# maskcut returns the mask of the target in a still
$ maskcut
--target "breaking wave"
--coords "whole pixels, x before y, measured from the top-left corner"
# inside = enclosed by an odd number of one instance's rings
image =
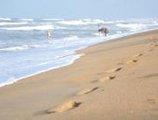
[[[0,18],[0,21],[11,21],[11,18]]]
[[[0,28],[0,29],[9,30],[13,30],[17,31],[15,30],[20,31],[20,30],[23,31],[38,30],[42,30],[40,31],[45,30],[55,29],[54,28],[54,26],[52,25],[42,25],[38,26],[26,26],[12,27],[6,27]]]
[[[34,21],[34,19],[26,18],[22,18],[24,19],[17,19],[20,21],[25,21],[30,22]]]
[[[9,51],[11,52],[12,50],[12,52],[17,51],[21,51],[30,49],[35,48],[45,47],[44,46],[43,44],[43,46],[39,45],[23,45],[19,46],[11,47],[1,48],[0,51],[10,52]]]
[[[103,20],[97,19],[93,20],[89,19],[85,19],[81,20],[71,20],[61,21],[57,22],[58,24],[67,25],[85,25],[98,24],[102,24],[107,23]]]
[[[0,22],[0,26],[4,26],[13,25],[24,25],[29,23],[27,22]]]
[[[135,23],[127,24],[119,23],[115,25],[118,27],[124,28],[131,29],[131,31],[141,30],[147,27],[146,26],[145,24]]]

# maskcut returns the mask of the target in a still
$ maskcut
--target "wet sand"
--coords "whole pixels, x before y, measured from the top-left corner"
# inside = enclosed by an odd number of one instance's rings
[[[85,55],[78,59],[71,65],[61,68],[45,72],[25,79],[17,82],[14,84],[3,87],[0,88],[0,119],[3,120],[157,120],[158,118],[158,31],[154,31],[141,33],[106,42],[86,48],[77,52]]]

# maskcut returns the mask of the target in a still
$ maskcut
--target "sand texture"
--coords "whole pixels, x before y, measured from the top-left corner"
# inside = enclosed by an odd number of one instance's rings
[[[142,33],[141,33],[106,42],[101,43],[76,52],[79,54],[86,54],[78,59],[71,65],[61,68],[49,71],[18,81],[17,83],[0,88],[0,120],[158,120],[158,30]]]

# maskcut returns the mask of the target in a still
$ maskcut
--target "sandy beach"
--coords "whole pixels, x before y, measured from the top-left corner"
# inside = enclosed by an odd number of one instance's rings
[[[140,33],[121,38],[111,41],[101,43],[76,52],[83,55],[72,64],[68,66],[53,70],[48,71],[19,81],[14,84],[3,87],[0,88],[0,120],[157,120],[158,118],[158,30]]]

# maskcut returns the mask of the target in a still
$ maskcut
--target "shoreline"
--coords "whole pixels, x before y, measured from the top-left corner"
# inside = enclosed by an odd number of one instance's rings
[[[133,120],[137,119],[142,120],[146,119],[157,120],[158,116],[158,86],[157,88],[158,82],[157,80],[158,76],[158,66],[157,68],[158,60],[158,30],[149,32],[141,33],[111,41],[100,43],[78,51],[75,51],[79,54],[85,53],[85,55],[76,60],[73,64],[57,69],[52,70],[33,76],[24,79],[19,81],[14,84],[6,86],[0,88],[0,99],[1,97],[0,108],[0,118],[3,120],[18,120],[16,119],[24,120],[28,119],[33,120],[83,120],[106,120],[104,119],[113,120],[123,120],[121,119]]]
[[[146,30],[137,32],[129,33],[127,35],[127,33],[118,37],[114,38],[106,39],[105,37],[106,41],[105,40],[99,43],[94,44],[86,47],[85,48],[81,48],[73,52],[77,53],[75,54],[71,54],[75,56],[69,63],[59,66],[53,67],[43,70],[40,71],[32,74],[21,77],[13,80],[13,81],[2,83],[1,82],[0,87],[3,87],[14,84],[19,81],[23,79],[26,79],[30,77],[35,76],[42,73],[52,70],[59,69],[66,66],[73,64],[75,61],[76,60],[80,58],[82,56],[83,56],[84,53],[80,54],[79,55],[77,51],[81,51],[90,47],[100,44],[108,42],[111,42],[116,41],[121,39],[125,39],[129,37],[135,36],[136,35],[145,34],[145,33],[157,31],[158,29],[149,29],[151,30]]]
[[[14,84],[19,81],[23,79],[28,79],[26,78],[32,77],[45,72],[52,70],[59,69],[66,66],[70,65],[74,63],[76,59],[78,59],[82,56],[84,55],[82,54],[78,54],[74,56],[76,57],[72,58],[74,59],[72,60],[68,63],[63,65],[54,67],[44,70],[37,72],[33,74],[27,75],[14,80],[10,82],[3,83],[3,85],[1,82],[0,87],[3,87]]]

